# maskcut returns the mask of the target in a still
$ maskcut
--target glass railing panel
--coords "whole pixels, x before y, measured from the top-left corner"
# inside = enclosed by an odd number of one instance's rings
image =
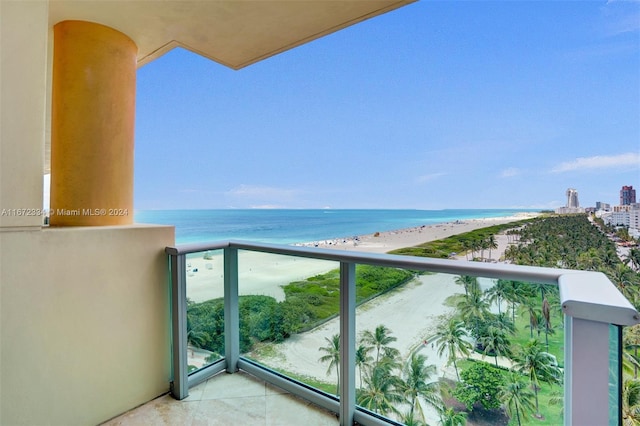
[[[622,407],[622,371],[622,333],[623,327],[611,324],[609,327],[609,360],[610,364],[609,371],[609,425],[614,426],[622,423],[620,419]]]
[[[424,421],[425,404],[417,401],[422,391],[429,394],[437,385],[439,371],[433,364],[431,337],[436,330],[431,325],[440,320],[440,315],[450,310],[445,304],[449,290],[453,293],[455,285],[443,275],[424,273],[403,269],[358,265],[356,272],[356,285],[360,290],[375,289],[375,293],[359,299],[356,315],[356,404],[361,408],[403,423],[416,424],[416,420]],[[439,424],[430,420],[427,424]],[[415,392],[417,385],[422,390]]]
[[[525,401],[527,416],[531,419],[536,418],[544,424],[562,424],[562,413],[564,342],[563,316],[560,306],[557,286],[435,273],[412,273],[407,281],[358,307],[356,319],[358,358],[356,372],[357,404],[399,422],[436,424],[445,421],[444,416],[462,415],[475,416],[495,416],[496,421],[509,422],[509,412],[515,417],[515,411],[508,409],[510,392],[520,392]]]
[[[240,355],[273,370],[330,394],[337,394],[339,350],[339,292],[339,262],[241,250],[238,254],[238,278],[240,325]]]
[[[186,255],[186,286],[187,308],[187,362],[190,373],[217,361],[224,356],[224,256],[222,250],[210,250]]]

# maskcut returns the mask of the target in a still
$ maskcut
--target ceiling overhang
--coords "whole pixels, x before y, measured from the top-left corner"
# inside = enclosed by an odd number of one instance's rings
[[[415,0],[219,0],[128,1],[116,0],[51,0],[49,4],[49,22],[51,26],[63,20],[82,20],[94,22],[113,28],[129,36],[138,45],[138,65],[143,65],[157,58],[171,49],[180,46],[233,69],[239,69],[274,55],[362,21],[408,4]]]

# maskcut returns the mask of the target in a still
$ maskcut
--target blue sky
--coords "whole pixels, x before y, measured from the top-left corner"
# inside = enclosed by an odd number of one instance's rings
[[[566,188],[577,188],[582,207],[600,201],[617,204],[621,185],[640,186],[640,2],[602,1],[540,2],[434,2],[422,1],[354,26],[237,71],[232,70],[180,48],[139,69],[135,145],[135,208],[140,209],[192,208],[553,208],[564,204]]]

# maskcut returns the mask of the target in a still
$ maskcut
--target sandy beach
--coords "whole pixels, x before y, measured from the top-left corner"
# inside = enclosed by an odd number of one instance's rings
[[[356,241],[353,236],[328,240],[300,243],[299,246],[314,247],[377,253],[384,253],[399,248],[408,247],[494,225],[508,223],[536,216],[536,213],[522,213],[514,216],[468,220],[389,231],[366,235],[358,236]],[[318,260],[253,252],[241,251],[239,255],[239,291],[241,295],[255,294],[272,296],[279,301],[284,300],[283,286],[293,281],[299,280],[337,268],[338,263]],[[221,251],[210,252],[210,259],[204,259],[202,254],[193,255],[188,258],[187,294],[189,299],[195,302],[200,302],[223,296],[223,260]],[[491,253],[491,259],[498,260],[508,244],[505,236],[497,236],[498,248]],[[487,250],[485,257],[490,257]],[[465,258],[463,253],[458,258]]]

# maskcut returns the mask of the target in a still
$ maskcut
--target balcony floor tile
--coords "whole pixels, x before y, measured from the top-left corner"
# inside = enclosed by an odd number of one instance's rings
[[[190,390],[189,397],[182,401],[177,401],[167,394],[107,422],[102,426],[174,425],[178,424],[194,426],[207,425],[258,425],[273,426],[296,425],[303,421],[306,426],[334,426],[339,424],[336,415],[327,411],[243,372],[232,374],[221,373]]]

